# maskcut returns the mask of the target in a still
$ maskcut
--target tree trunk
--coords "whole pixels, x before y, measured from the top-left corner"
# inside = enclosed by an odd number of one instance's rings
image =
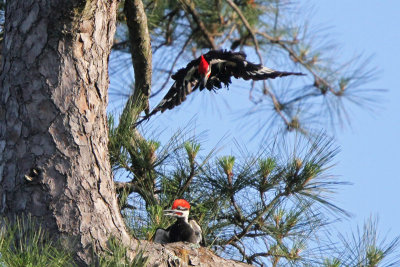
[[[0,79],[1,96],[0,151],[0,212],[9,218],[29,213],[40,219],[42,226],[53,236],[73,236],[79,260],[88,264],[92,245],[95,250],[103,249],[109,236],[113,235],[128,242],[129,238],[118,208],[109,163],[107,146],[108,140],[106,115],[108,79],[108,59],[115,30],[116,0],[93,0],[87,1],[55,0],[14,0],[7,1],[2,73]]]
[[[215,266],[240,266],[244,264],[225,260],[204,248],[193,250],[186,244],[177,243],[165,246],[144,241],[139,244],[130,238],[118,208],[109,162],[107,145],[108,141],[106,112],[108,82],[108,59],[115,30],[117,0],[89,0],[85,1],[71,0],[7,0],[5,19],[5,35],[3,45],[0,81],[0,214],[11,219],[28,214],[35,216],[42,228],[54,238],[64,240],[76,251],[75,257],[80,265],[88,265],[91,261],[92,251],[106,251],[107,241],[112,235],[131,248],[132,256],[138,248],[146,251],[150,266],[190,265]]]

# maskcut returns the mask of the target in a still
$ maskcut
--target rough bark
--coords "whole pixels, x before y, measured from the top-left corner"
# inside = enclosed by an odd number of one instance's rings
[[[56,237],[72,236],[78,259],[83,263],[88,263],[92,254],[91,249],[103,250],[108,237],[112,235],[128,242],[129,238],[117,205],[108,156],[106,115],[108,79],[108,59],[115,30],[116,0],[73,1],[69,0],[14,0],[7,1],[5,33],[3,52],[4,59],[0,82],[1,93],[0,128],[0,212],[8,217],[29,213],[38,218],[47,232]]]
[[[66,241],[76,252],[76,258],[81,265],[90,264],[93,248],[96,252],[106,250],[107,240],[112,236],[117,238],[130,248],[132,256],[138,248],[146,251],[150,266],[179,266],[192,265],[213,266],[244,266],[244,264],[222,259],[205,248],[191,249],[189,245],[178,243],[165,246],[144,241],[139,244],[128,235],[118,207],[109,162],[107,145],[108,141],[106,113],[108,80],[108,59],[115,30],[116,0],[73,1],[69,0],[15,0],[7,1],[5,33],[2,53],[3,57],[0,79],[0,215],[10,218],[30,214],[38,220],[44,230],[52,236]]]
[[[177,266],[181,267],[190,266],[213,267],[247,267],[251,265],[240,262],[232,260],[228,260],[215,255],[211,250],[202,247],[198,248],[193,248],[193,246],[186,243],[178,242],[165,245],[155,244],[151,244],[151,249],[148,254],[149,260],[149,266],[166,267]],[[148,248],[149,244],[147,241],[147,244],[141,244],[141,248]]]

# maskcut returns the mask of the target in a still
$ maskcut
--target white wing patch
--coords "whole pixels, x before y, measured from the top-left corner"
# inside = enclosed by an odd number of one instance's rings
[[[190,220],[189,223],[193,230],[194,230],[196,238],[195,243],[195,244],[199,244],[201,242],[202,238],[202,231],[200,227],[195,220]]]
[[[246,71],[246,74],[251,75],[257,75],[270,74],[276,72],[275,70],[265,67],[262,67],[261,69],[253,71]]]
[[[226,60],[218,59],[212,59],[209,64],[212,65],[213,64],[217,64],[227,62]]]
[[[275,72],[275,70],[265,67],[263,67],[260,71],[260,72],[265,73],[271,73]]]

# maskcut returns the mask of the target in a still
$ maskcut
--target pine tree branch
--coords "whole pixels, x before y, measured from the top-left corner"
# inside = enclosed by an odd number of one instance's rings
[[[258,42],[255,32],[246,18],[236,4],[231,0],[226,0],[226,1],[238,15],[246,28],[249,32],[253,40],[255,47],[256,52],[259,58],[261,64],[263,65],[263,61]],[[267,89],[265,80],[263,81],[264,85],[264,91],[271,97],[275,110],[282,119],[286,125],[286,126],[290,127],[290,123],[283,113],[282,114],[281,106],[279,102],[275,96],[270,90],[265,90]]]
[[[125,209],[128,209],[133,210],[138,209],[136,207],[127,203],[124,204],[120,207],[121,211]]]
[[[263,64],[262,56],[260,52],[260,49],[259,44],[254,31],[249,23],[237,5],[231,0],[226,0],[226,1],[238,15],[246,28],[249,32],[253,40],[255,46],[256,52],[259,58],[261,64]]]
[[[196,169],[194,163],[194,162],[190,164],[190,172],[188,177],[185,182],[183,186],[179,191],[177,195],[178,197],[182,197],[182,196],[186,191],[188,188],[193,179],[196,174]]]
[[[245,216],[244,218],[242,211],[236,202],[233,191],[233,180],[232,182],[233,175],[234,174],[230,173],[228,175],[227,173],[228,186],[230,191],[230,200],[232,205],[236,211],[238,216],[233,216],[236,218],[234,219],[239,219],[239,221],[242,225],[244,222]]]
[[[248,257],[244,249],[237,244],[236,242],[232,242],[231,245],[237,249],[242,256],[244,260],[246,260],[247,263],[250,264],[252,263],[251,259]]]
[[[331,93],[337,96],[341,94],[341,92],[336,90],[330,85],[328,81],[327,81],[315,72],[311,66],[296,54],[294,50],[290,47],[289,48],[288,44],[294,44],[298,43],[295,41],[291,41],[293,42],[281,40],[278,38],[273,37],[264,32],[257,32],[257,34],[261,35],[272,43],[277,44],[282,48],[289,53],[289,55],[294,61],[299,63],[300,64],[305,68],[313,75],[315,82],[314,81],[314,86],[318,88],[321,92],[322,94],[326,94],[326,89],[321,89],[321,85],[328,89]]]
[[[218,48],[215,43],[213,35],[210,33],[200,18],[201,16],[197,12],[194,7],[194,3],[192,1],[188,0],[180,0],[180,1],[187,11],[192,17],[195,22],[196,23],[206,39],[211,48],[214,50],[218,49]]]
[[[264,252],[260,252],[262,253],[255,253],[248,257],[249,259],[249,260],[253,261],[258,257],[271,257],[271,256],[275,258],[283,258],[281,257],[285,258],[287,256],[283,255],[282,255],[278,253]]]
[[[129,34],[130,49],[135,75],[135,87],[133,95],[129,99],[125,108],[130,109],[133,105],[140,107],[140,110],[145,110],[147,115],[149,111],[149,105],[148,100],[151,89],[152,65],[152,54],[150,38],[147,22],[147,17],[141,0],[125,0],[124,11],[126,17]],[[138,101],[143,101],[139,106]]]
[[[250,230],[253,225],[263,216],[272,210],[273,206],[274,206],[278,203],[280,198],[285,194],[281,192],[275,196],[264,210],[257,215],[240,233],[231,237],[226,243],[226,245],[230,244],[232,242],[236,239],[240,239],[239,240],[247,234]]]
[[[125,41],[118,42],[114,42],[113,46],[112,47],[113,50],[123,50],[127,48],[129,44],[129,41],[127,40],[123,40]]]
[[[136,183],[132,181],[133,182],[114,182],[115,189],[118,194],[125,192],[128,194],[130,194],[134,192],[139,193],[139,191],[138,187]]]

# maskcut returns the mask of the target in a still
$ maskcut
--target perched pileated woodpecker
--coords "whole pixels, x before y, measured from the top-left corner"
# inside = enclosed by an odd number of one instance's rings
[[[171,77],[175,82],[160,103],[153,109],[149,115],[145,116],[143,120],[139,121],[138,124],[160,111],[163,112],[167,109],[171,109],[181,104],[189,94],[198,88],[203,89],[213,90],[222,88],[223,83],[227,88],[231,82],[231,77],[256,80],[263,80],[292,75],[304,75],[303,73],[293,72],[286,72],[278,71],[265,67],[260,64],[255,64],[247,61],[245,52],[234,52],[222,50],[212,50],[190,62],[186,67],[179,70]]]
[[[154,242],[163,244],[168,243],[183,241],[198,244],[201,242],[202,236],[202,232],[200,226],[193,220],[188,220],[190,205],[186,200],[182,199],[178,199],[173,202],[172,210],[164,210],[164,215],[176,217],[177,219],[175,223],[166,229],[157,229],[156,234],[155,232]]]

